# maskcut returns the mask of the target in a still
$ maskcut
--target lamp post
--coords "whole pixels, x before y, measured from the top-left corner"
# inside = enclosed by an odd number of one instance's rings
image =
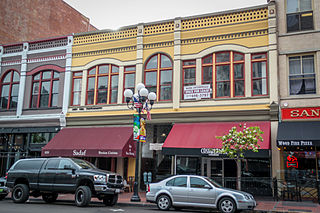
[[[129,109],[135,110],[138,112],[139,126],[139,131],[141,127],[141,114],[143,110],[146,110],[147,112],[151,110],[155,100],[156,100],[156,95],[154,92],[150,92],[146,89],[144,84],[140,83],[136,86],[138,92],[135,94],[133,94],[132,90],[128,89],[127,88],[124,92],[124,97],[125,95],[127,105]],[[135,174],[135,178],[133,191],[133,195],[131,199],[131,201],[136,202],[140,202],[141,200],[138,194],[138,190],[139,181],[138,177],[140,170],[139,172],[140,156],[140,135],[136,146],[136,157]]]

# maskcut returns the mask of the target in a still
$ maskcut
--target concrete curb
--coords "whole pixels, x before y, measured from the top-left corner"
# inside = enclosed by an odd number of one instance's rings
[[[140,202],[124,202],[119,201],[115,206],[122,207],[120,206],[125,206],[144,207],[152,207],[157,208],[156,204],[152,203]],[[310,213],[310,211],[306,211],[308,212],[302,210],[300,211],[296,211],[298,210],[293,211],[281,210],[283,211],[275,210],[246,210],[248,211],[243,211],[243,213]],[[62,200],[58,200],[57,203],[60,202],[74,203],[74,200],[66,199],[60,199]],[[42,199],[38,198],[30,198],[31,201],[37,201],[41,200],[42,202]],[[94,200],[91,201],[92,204],[97,203],[101,203],[101,202]],[[11,200],[11,197],[7,197],[3,199],[6,200]]]

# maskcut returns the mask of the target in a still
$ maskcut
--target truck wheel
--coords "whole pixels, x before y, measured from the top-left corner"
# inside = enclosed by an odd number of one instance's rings
[[[165,195],[160,195],[157,200],[157,205],[160,210],[169,210],[171,206],[171,198],[170,200],[169,196]]]
[[[42,194],[42,199],[47,203],[51,203],[56,201],[58,196],[58,193],[50,193],[46,194]]]
[[[92,194],[90,188],[87,186],[79,186],[76,191],[75,196],[75,202],[78,207],[81,207],[88,206],[91,200],[91,196]]]
[[[103,203],[107,206],[112,206],[116,204],[118,200],[118,194],[113,195],[107,196],[103,198]]]
[[[29,187],[25,184],[16,184],[18,185],[14,186],[12,193],[12,199],[14,203],[23,203],[27,201],[29,197]]]

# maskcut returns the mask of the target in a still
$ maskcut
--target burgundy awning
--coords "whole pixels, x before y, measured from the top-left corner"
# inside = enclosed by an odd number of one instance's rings
[[[42,148],[42,157],[53,156],[76,157],[135,157],[135,144],[133,138],[133,132],[132,127],[93,127],[89,128],[65,128],[60,131],[47,145]]]
[[[234,125],[238,128],[240,123],[242,124],[246,123],[247,126],[259,126],[264,133],[262,136],[264,142],[260,143],[259,141],[260,149],[266,150],[270,149],[270,122],[266,121],[258,121],[256,122],[223,122],[201,123],[197,123],[175,124],[170,132],[163,145],[162,150],[164,154],[188,154],[193,155],[201,154],[201,150],[208,148],[218,149],[222,148],[222,141],[215,136],[224,136]]]

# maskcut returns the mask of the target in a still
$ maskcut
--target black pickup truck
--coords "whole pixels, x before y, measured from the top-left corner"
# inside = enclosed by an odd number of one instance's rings
[[[42,196],[43,200],[48,203],[54,202],[57,198],[59,193],[70,193],[75,194],[75,204],[80,207],[89,205],[92,197],[96,197],[101,200],[108,206],[116,205],[118,198],[118,194],[123,190],[123,178],[119,175],[108,171],[100,170],[90,163],[84,160],[73,158],[34,158],[32,159],[22,159],[16,162],[10,169],[7,174],[6,186],[12,190],[12,198],[15,203],[23,203],[27,201],[30,195],[34,197]]]

